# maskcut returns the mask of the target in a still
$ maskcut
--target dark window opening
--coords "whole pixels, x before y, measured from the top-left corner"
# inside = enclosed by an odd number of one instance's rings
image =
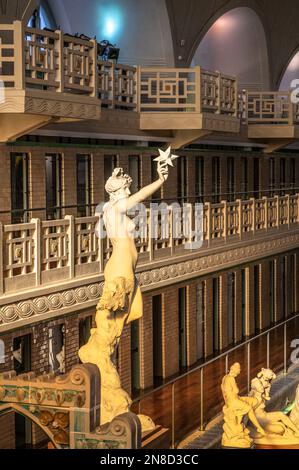
[[[91,215],[91,155],[77,155],[77,204],[78,208],[77,209],[78,217],[86,217]]]
[[[61,217],[62,193],[62,164],[61,155],[53,154],[49,154],[45,156],[46,168],[46,214],[47,220],[52,220],[57,219]]]
[[[12,153],[11,156],[11,201],[12,213],[11,218],[13,224],[28,222],[28,154],[22,154]]]
[[[56,325],[49,328],[49,363],[50,371],[56,374],[61,374],[65,373],[65,325],[63,324],[61,325]]]

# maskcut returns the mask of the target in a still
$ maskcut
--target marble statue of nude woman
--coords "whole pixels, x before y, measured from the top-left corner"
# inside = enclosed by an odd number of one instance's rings
[[[103,219],[107,234],[112,244],[112,253],[104,269],[104,285],[102,294],[96,310],[96,328],[92,329],[90,338],[87,344],[80,349],[79,356],[83,363],[93,363],[99,367],[101,376],[101,425],[111,421],[118,415],[129,411],[131,400],[127,392],[122,389],[115,362],[116,352],[123,329],[125,325],[142,317],[143,311],[141,291],[135,276],[135,270],[138,257],[134,239],[135,229],[135,224],[127,215],[128,211],[138,204],[147,199],[159,189],[168,178],[168,163],[161,161],[157,165],[158,179],[135,194],[131,195],[130,188],[133,179],[124,173],[122,168],[116,168],[104,186],[111,199],[103,206]],[[146,424],[142,423],[145,429]]]

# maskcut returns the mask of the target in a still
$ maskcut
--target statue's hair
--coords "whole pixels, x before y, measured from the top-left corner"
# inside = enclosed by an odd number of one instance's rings
[[[115,168],[113,172],[111,177],[107,180],[105,187],[106,192],[111,195],[111,194],[115,194],[117,192],[121,189],[129,188],[132,182],[132,178],[128,175],[124,173],[122,168]]]
[[[235,362],[235,364],[234,362],[230,368],[230,370],[232,370],[236,368],[237,366],[239,369],[240,365],[238,362]]]

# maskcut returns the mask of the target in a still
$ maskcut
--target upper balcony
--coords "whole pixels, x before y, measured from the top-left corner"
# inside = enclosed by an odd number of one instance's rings
[[[185,206],[187,216],[182,221],[170,206],[164,215],[153,213],[148,209],[139,220],[140,233],[136,243],[139,258],[137,270],[141,287],[145,291],[204,275],[219,269],[229,269],[235,266],[297,248],[299,239],[299,194],[249,200],[223,201],[217,204],[204,203],[201,219],[191,204]],[[49,221],[32,220],[28,223],[0,226],[0,332],[25,324],[40,321],[42,317],[59,315],[95,305],[100,295],[99,282],[103,281],[103,271],[113,249],[106,238],[98,239],[94,229],[98,221],[97,217],[76,218],[68,216],[61,220]],[[191,224],[193,233],[183,230],[186,223]],[[189,246],[191,242],[202,242],[202,245]],[[155,222],[156,231],[151,228]]]
[[[239,97],[240,109],[240,116],[243,123],[248,126],[248,138],[260,140],[268,144],[264,152],[269,153],[283,147],[299,139],[299,103],[296,104],[292,102],[292,92],[266,92],[245,92]]]
[[[65,34],[61,31],[39,30],[26,27],[18,20],[9,25],[0,25],[0,92],[0,121],[1,125],[0,142],[11,141],[52,121],[57,122],[72,120],[80,120],[93,121],[94,131],[109,128],[123,129],[130,126],[133,131],[159,133],[165,131],[175,149],[203,135],[213,132],[239,132],[238,103],[237,82],[235,78],[203,70],[199,67],[187,69],[173,68],[152,68],[134,67],[102,61],[98,53],[97,41]],[[93,128],[86,124],[89,130]]]

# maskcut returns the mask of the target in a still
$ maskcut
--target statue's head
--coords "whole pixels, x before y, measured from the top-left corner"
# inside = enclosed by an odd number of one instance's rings
[[[236,362],[236,363],[233,364],[230,368],[230,375],[235,376],[233,377],[237,377],[240,373],[241,371],[241,367],[240,364]]]
[[[121,197],[127,197],[131,194],[130,187],[132,182],[132,178],[128,175],[124,173],[122,168],[115,168],[113,172],[111,177],[107,181],[105,187],[106,192],[108,193],[111,199],[117,199]]]

